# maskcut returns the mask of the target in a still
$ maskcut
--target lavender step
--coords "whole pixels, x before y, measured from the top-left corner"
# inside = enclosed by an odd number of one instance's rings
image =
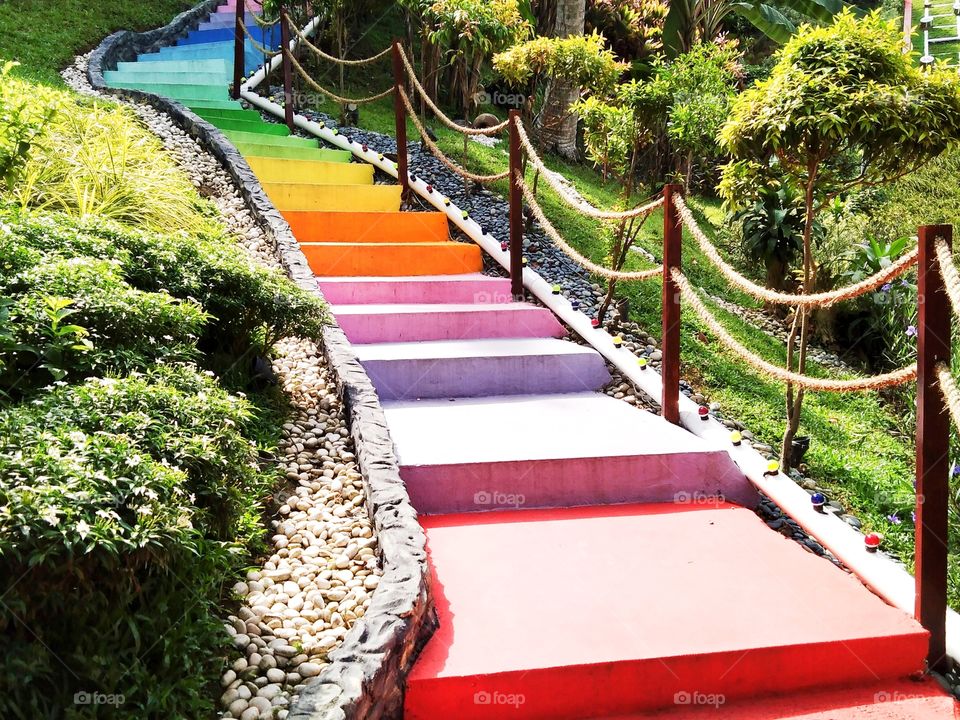
[[[419,514],[440,514],[516,508],[556,507],[641,502],[669,502],[687,506],[715,505],[722,500],[752,507],[758,502],[758,494],[722,447],[714,446],[649,413],[599,393],[384,402],[390,432],[396,446],[403,480]]]
[[[318,280],[318,285],[328,302],[339,305],[359,304],[420,303],[438,304],[449,303],[508,303],[512,301],[509,279],[485,276],[479,273],[457,275],[394,277],[358,277],[324,278]]]
[[[501,304],[384,304],[331,306],[331,311],[351,343],[372,343],[493,338],[548,337],[563,337],[567,332],[548,309],[525,303]]]
[[[563,340],[539,339],[493,339],[356,345],[357,354],[382,400],[399,400],[425,398],[473,397],[546,393],[567,393],[598,390],[611,380],[602,357],[591,348]]]

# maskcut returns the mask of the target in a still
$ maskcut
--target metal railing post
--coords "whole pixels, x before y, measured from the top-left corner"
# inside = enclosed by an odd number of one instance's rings
[[[522,301],[524,297],[523,272],[523,200],[521,190],[517,183],[517,175],[523,171],[520,139],[517,124],[520,120],[520,112],[511,108],[509,112],[509,236],[511,292],[514,301]]]
[[[294,97],[292,83],[292,65],[290,61],[290,35],[287,12],[285,7],[281,5],[279,13],[283,77],[284,99],[284,111],[285,121],[292,134],[295,130],[294,115]]]
[[[237,0],[236,8],[235,27],[234,70],[232,96],[235,99],[240,99],[241,87],[245,72],[245,36],[244,32],[245,16],[245,0]]]
[[[401,93],[405,87],[404,68],[400,39],[394,39],[392,46],[392,54],[394,82],[395,130],[398,179],[402,188],[401,198],[403,203],[407,202],[410,191],[408,165],[406,126],[406,112]]]
[[[671,274],[671,268],[681,269],[682,229],[681,220],[673,199],[674,195],[680,193],[682,186],[677,184],[664,185],[664,203],[663,208],[664,222],[663,275],[662,308],[662,351],[661,373],[663,386],[661,406],[662,416],[669,422],[679,425],[679,383],[681,310],[680,299],[680,291]]]
[[[950,364],[952,311],[938,264],[934,243],[937,238],[943,238],[952,246],[952,225],[935,225],[919,227],[918,284],[916,490],[915,617],[930,632],[928,668],[941,672],[947,669],[946,642],[949,476],[949,443],[950,419],[944,396],[939,386],[935,366],[941,362]]]

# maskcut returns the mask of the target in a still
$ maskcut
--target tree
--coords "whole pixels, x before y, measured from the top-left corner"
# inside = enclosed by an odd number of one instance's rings
[[[579,98],[580,90],[577,84],[562,75],[555,75],[548,80],[543,107],[536,120],[534,128],[539,143],[545,150],[555,150],[561,155],[570,159],[577,159],[576,139],[577,127],[577,117],[569,108]],[[582,36],[584,32],[586,4],[585,0],[558,0],[556,4],[553,36],[561,39],[573,36]]]
[[[777,61],[770,76],[739,96],[721,133],[721,144],[733,159],[724,167],[720,191],[734,212],[764,193],[786,185],[802,189],[804,213],[802,293],[816,290],[816,263],[811,242],[818,213],[842,193],[886,183],[910,173],[960,140],[960,86],[955,72],[937,66],[927,73],[914,66],[911,55],[903,52],[902,35],[895,25],[882,19],[878,11],[859,19],[846,9],[827,27],[804,26],[777,54]],[[802,373],[805,369],[809,330],[809,312],[797,310],[787,346],[787,367]],[[803,390],[786,385],[787,424],[783,439],[782,463],[790,468],[792,443],[800,424]]]
[[[720,34],[724,20],[731,14],[740,15],[766,35],[778,43],[785,43],[796,30],[796,26],[782,11],[786,9],[811,21],[828,22],[844,7],[842,0],[777,0],[776,5],[757,0],[671,0],[663,30],[663,43],[668,55],[673,57],[691,50],[697,42],[710,43]]]
[[[586,12],[585,32],[601,32],[606,38],[610,47],[618,57],[634,64],[644,64],[662,50],[662,26],[668,7],[665,0],[588,0]]]

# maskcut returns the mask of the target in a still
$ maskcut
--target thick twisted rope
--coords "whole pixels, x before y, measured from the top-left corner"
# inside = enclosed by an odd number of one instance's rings
[[[765,302],[803,307],[825,307],[860,296],[902,275],[917,262],[918,251],[916,247],[886,268],[854,284],[828,292],[805,294],[789,294],[770,290],[754,283],[739,273],[722,258],[718,250],[709,240],[697,223],[691,211],[680,195],[673,195],[680,217],[703,252],[712,263],[727,279],[731,284],[752,297]]]
[[[877,390],[915,380],[917,373],[916,363],[885,374],[848,380],[821,379],[793,372],[772,364],[749,351],[731,335],[708,310],[690,284],[688,280],[677,268],[671,270],[671,276],[679,288],[683,297],[701,320],[724,345],[757,371],[781,381],[816,391],[839,392],[850,392],[866,390]]]
[[[411,63],[402,47],[400,49],[401,58],[411,82],[424,101],[440,122],[450,129],[465,135],[495,135],[510,124],[508,119],[499,124],[488,128],[473,128],[459,125],[444,114],[432,100],[418,79]]]
[[[560,196],[562,200],[572,208],[584,215],[603,220],[622,220],[647,215],[663,203],[661,198],[641,207],[626,211],[606,211],[598,209],[581,198],[575,198],[569,195],[569,191],[557,180],[552,172],[546,167],[536,151],[525,130],[521,121],[517,118],[516,125],[520,141],[531,163],[541,174],[550,187]]]
[[[391,46],[373,56],[367,58],[352,60],[342,59],[328,54],[313,44],[296,24],[288,17],[288,24],[291,30],[300,40],[304,45],[319,57],[325,60],[339,65],[350,66],[360,66],[372,63],[391,53]]]
[[[253,48],[267,57],[273,57],[280,54],[281,50],[272,50],[263,45],[255,38],[253,36],[245,24],[241,24],[240,26],[243,32],[251,43]]]
[[[941,392],[947,404],[952,421],[955,427],[960,431],[960,390],[957,386],[949,367],[943,362],[938,362],[935,367],[936,375]]]
[[[520,189],[533,214],[547,235],[561,251],[586,270],[609,279],[622,280],[645,280],[662,275],[663,270],[662,266],[646,270],[626,272],[622,271],[615,271],[597,264],[593,262],[578,252],[566,242],[545,215],[531,190],[518,170],[515,177],[515,182]]]
[[[497,174],[487,175],[480,175],[472,173],[450,160],[430,138],[414,109],[404,89],[400,88],[400,96],[412,121],[421,135],[421,139],[435,157],[445,166],[454,173],[474,182],[487,183],[503,179],[509,176],[509,170]]]
[[[273,27],[278,21],[277,19],[273,20],[266,20],[262,18],[262,7],[258,9],[253,8],[246,0],[237,0],[244,2],[246,9],[246,17],[252,17],[256,24],[262,27]]]
[[[954,314],[960,317],[960,276],[953,261],[951,250],[946,241],[941,237],[936,237],[934,243],[936,256],[944,283],[944,287],[949,298]]]
[[[334,101],[341,104],[352,104],[359,105],[373,102],[388,96],[395,90],[393,86],[382,92],[372,96],[361,98],[348,98],[339,96],[323,87],[313,80],[289,50],[284,50],[285,54],[289,59],[292,65],[300,75],[313,89]]]

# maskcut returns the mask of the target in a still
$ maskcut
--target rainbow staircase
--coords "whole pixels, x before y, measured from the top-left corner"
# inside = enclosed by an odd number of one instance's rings
[[[236,0],[230,0],[176,45],[122,64],[106,78],[113,85],[162,93],[187,105],[231,138],[289,223],[336,317],[380,393],[405,482],[427,534],[440,629],[426,646],[407,681],[406,718],[429,720],[444,718],[734,718],[738,719],[957,718],[955,703],[931,680],[915,680],[923,670],[928,635],[913,619],[874,596],[858,580],[771,530],[752,511],[758,495],[726,453],[679,428],[599,392],[611,377],[597,352],[566,339],[567,331],[547,309],[511,298],[508,280],[482,275],[481,250],[452,240],[443,213],[401,212],[399,187],[374,184],[372,168],[262,119],[227,96],[232,60],[231,26]],[[247,69],[257,60],[248,50]]]

